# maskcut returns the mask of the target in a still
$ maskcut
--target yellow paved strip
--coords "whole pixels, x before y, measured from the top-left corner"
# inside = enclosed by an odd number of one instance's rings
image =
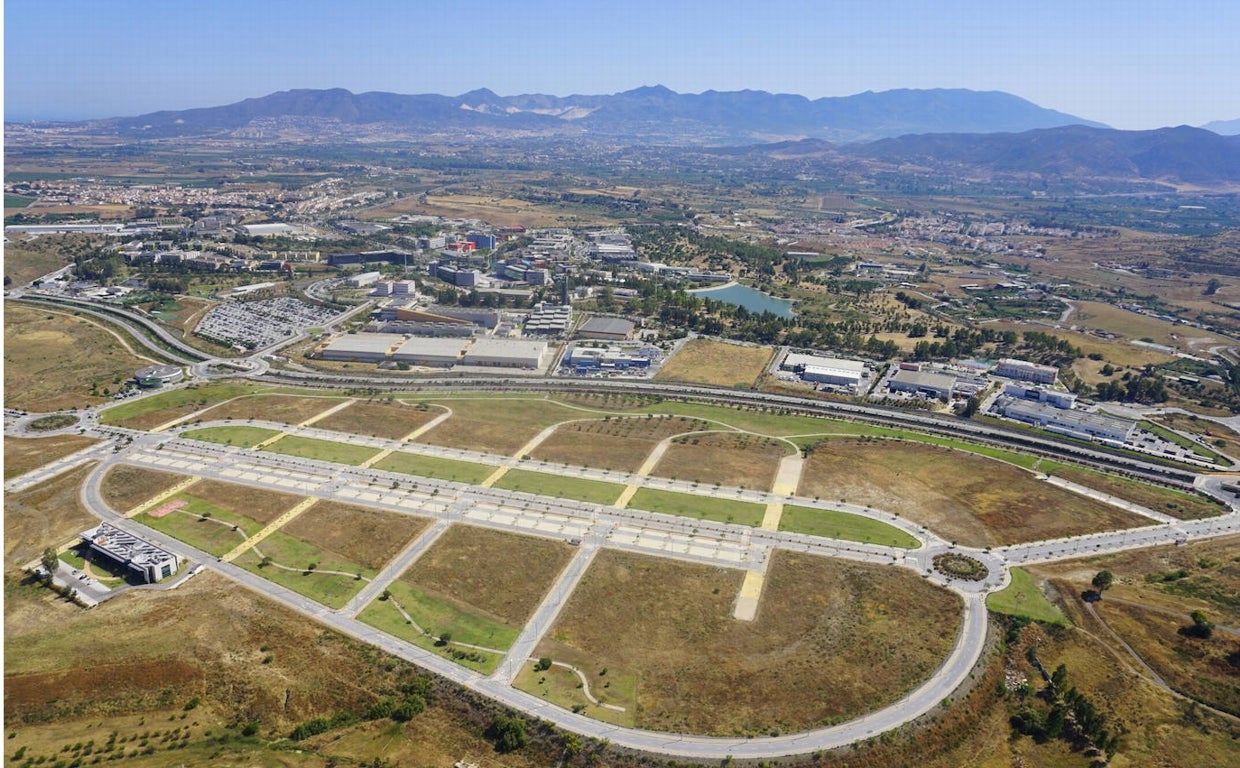
[[[225,562],[230,562],[235,558],[260,542],[274,531],[290,521],[319,500],[312,497],[305,499],[273,521],[253,536],[248,539],[220,559]]]
[[[124,517],[130,518],[166,499],[185,490],[200,480],[199,476],[190,477],[131,509],[123,514]]]
[[[301,427],[306,427],[310,426],[316,422],[346,408],[356,402],[356,399],[349,399],[323,411],[318,414],[311,417],[297,425]]]
[[[771,502],[766,505],[763,519],[760,526],[764,530],[778,531],[784,505],[782,502]]]
[[[743,621],[751,621],[755,618],[759,601],[766,577],[763,571],[747,571],[735,604],[733,615],[735,619]]]
[[[452,413],[449,409],[449,411],[424,424],[399,440],[402,443],[410,442],[415,440],[423,434],[437,426],[445,420],[451,417]],[[369,468],[393,453],[397,449],[389,448],[382,451],[359,465],[362,468]]]
[[[259,450],[289,435],[289,433],[285,431],[280,431],[275,435],[253,446],[252,450]]]
[[[531,453],[536,447],[553,434],[562,422],[550,426],[544,429],[515,452],[513,458],[519,459]],[[502,465],[481,483],[481,487],[488,488],[505,475],[509,468]]]
[[[675,435],[661,441],[655,446],[635,474],[639,477],[648,477],[670,446]],[[626,508],[633,496],[641,486],[641,482],[628,485],[613,505],[618,508]]]

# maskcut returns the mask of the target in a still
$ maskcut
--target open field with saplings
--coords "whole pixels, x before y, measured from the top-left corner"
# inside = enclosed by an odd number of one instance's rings
[[[262,450],[310,459],[357,466],[379,453],[380,449],[361,445],[317,439],[293,435],[289,435],[265,446]]]
[[[731,499],[661,490],[643,487],[638,489],[630,501],[627,507],[666,514],[683,516],[756,527],[761,524],[766,506],[753,502],[736,501]]]
[[[105,502],[115,511],[122,514],[187,480],[188,476],[175,473],[121,464],[113,466],[104,476],[101,483],[101,494]]]
[[[654,475],[707,484],[723,485],[764,491],[770,489],[781,460],[794,448],[786,443],[766,437],[748,434],[708,433],[676,437],[652,471]]]
[[[374,464],[373,468],[377,470],[395,472],[443,480],[474,484],[481,483],[497,469],[493,466],[471,462],[428,456],[399,451],[395,451]]]
[[[38,412],[65,410],[109,402],[109,395],[119,390],[137,369],[150,365],[152,361],[129,353],[114,335],[96,322],[67,314],[17,305],[6,306],[4,325],[4,403],[6,407]]]
[[[622,484],[564,476],[547,473],[515,469],[511,469],[496,481],[493,488],[555,497],[573,499],[598,504],[612,504],[617,500],[626,487]]]
[[[234,562],[244,568],[332,608],[340,608],[374,577],[376,569],[366,567],[338,553],[317,547],[303,539],[288,535],[278,530],[269,534],[260,542],[237,557]]]
[[[793,732],[854,717],[887,704],[930,676],[955,640],[960,612],[959,599],[902,569],[862,566],[777,550],[773,558],[756,620],[742,623],[731,618],[732,605],[742,577],[741,572],[604,550],[600,553],[534,655],[573,664],[587,673],[592,691],[603,691],[610,676],[636,675],[636,701],[618,702],[634,713],[637,727],[683,732],[734,735]]]
[[[706,422],[679,417],[635,417],[605,417],[599,420],[577,421],[561,425],[531,452],[531,459],[627,472],[636,472],[661,440],[671,436],[707,428]]]
[[[401,402],[376,401],[370,402],[356,402],[316,422],[313,426],[323,429],[353,434],[393,439],[403,438],[430,421],[446,412],[445,407],[423,403],[408,405]]]
[[[453,413],[451,417],[420,437],[419,441],[428,444],[509,455],[514,453],[545,428],[559,422],[580,417],[581,412],[545,398],[494,398],[490,399],[458,399],[435,401],[450,408]]]
[[[97,439],[75,435],[59,435],[59,436],[28,438],[6,436],[3,441],[4,471],[5,480],[16,477],[77,452],[98,443]]]
[[[575,711],[597,720],[631,728],[635,723],[637,676],[605,668],[600,670],[572,669],[562,665],[568,663],[562,661],[544,669],[539,661],[528,661],[513,681],[513,686],[564,709]],[[599,704],[593,702],[585,696],[581,675],[588,681],[590,693]]]
[[[1049,601],[1035,577],[1027,570],[1020,568],[1011,568],[1011,582],[1003,589],[987,596],[986,602],[989,609],[994,612],[1020,617],[1049,624],[1066,624],[1067,622],[1062,612]]]
[[[1172,489],[1075,466],[1062,465],[1052,471],[1053,476],[1095,489],[1153,510],[1182,519],[1197,519],[1219,515],[1228,511],[1220,502]]]
[[[785,505],[780,519],[779,530],[881,545],[906,548],[917,548],[920,544],[914,537],[900,529],[878,520],[844,512],[793,505]]]
[[[658,403],[661,399],[651,396],[609,392],[605,393],[570,393],[556,394],[553,400],[581,409],[601,412],[617,412],[640,411]],[[582,416],[589,415],[582,412]]]
[[[204,479],[187,490],[176,494],[136,516],[137,521],[219,557],[228,552],[298,503],[299,497],[262,489]]]
[[[986,547],[1143,525],[1146,519],[1037,480],[1032,474],[1007,464],[942,447],[900,441],[837,439],[819,445],[806,460],[798,495],[864,504],[901,515],[947,539],[967,546]]]
[[[369,569],[377,570],[381,568],[426,528],[429,522],[426,518],[396,513],[327,500],[320,500],[282,527],[281,532],[302,539],[323,550],[336,553]]]
[[[690,340],[675,354],[665,362],[655,378],[661,381],[679,381],[727,387],[751,388],[764,372],[772,357],[772,350],[768,347],[741,345],[700,338]]]
[[[201,417],[203,421],[230,420],[247,420],[256,419],[292,425],[297,425],[343,402],[345,398],[337,397],[309,397],[285,394],[266,393],[240,397],[207,410]]]
[[[3,518],[5,569],[17,568],[39,557],[46,547],[55,547],[77,537],[77,534],[94,526],[98,521],[81,503],[78,492],[80,485],[93,468],[92,463],[64,473],[26,490],[4,494],[4,513]]]
[[[278,430],[267,428],[242,425],[225,426],[191,429],[181,433],[180,436],[189,439],[247,448],[252,448],[279,434]]]
[[[139,399],[122,402],[103,411],[99,417],[102,423],[142,430],[148,430],[179,418],[185,417],[214,405],[239,396],[254,393],[262,388],[252,384],[235,382],[201,385],[193,385],[160,393]]]

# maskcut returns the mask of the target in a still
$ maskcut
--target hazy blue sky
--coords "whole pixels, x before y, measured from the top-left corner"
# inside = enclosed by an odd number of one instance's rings
[[[1048,107],[1132,130],[1240,117],[1240,0],[684,0],[209,0],[8,0],[4,4],[4,103],[6,119],[103,117],[222,104],[292,88],[344,87],[354,91],[457,94],[484,86],[501,93],[610,93],[658,83],[679,91],[756,89],[818,97],[900,88],[958,87],[1007,91]]]

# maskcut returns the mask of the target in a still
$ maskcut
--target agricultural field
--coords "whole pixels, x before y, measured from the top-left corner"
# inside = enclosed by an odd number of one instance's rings
[[[654,378],[661,381],[678,381],[726,387],[752,388],[765,370],[772,357],[772,350],[768,347],[741,345],[699,338],[690,340],[679,351],[666,361]]]
[[[97,439],[75,435],[60,435],[56,436],[30,438],[5,436],[3,443],[4,461],[4,477],[6,481],[82,450],[98,443]]]
[[[793,448],[786,443],[766,437],[748,434],[716,433],[677,437],[652,471],[654,475],[701,483],[762,490],[769,490],[781,461]]]
[[[149,430],[175,420],[187,417],[210,406],[244,395],[255,393],[262,388],[255,385],[238,381],[204,385],[192,385],[121,403],[103,411],[100,416],[101,423],[143,430]]]
[[[1104,492],[1111,495],[1145,507],[1150,510],[1170,515],[1182,519],[1197,519],[1216,516],[1226,512],[1225,507],[1213,500],[1168,488],[1074,466],[1064,465],[1054,469],[1051,475]]]
[[[914,549],[919,546],[918,540],[904,531],[881,521],[849,513],[795,505],[785,505],[780,519],[779,530],[881,545]]]
[[[418,441],[429,444],[475,451],[512,455],[545,428],[559,422],[580,417],[580,412],[554,401],[542,398],[493,398],[465,399],[434,401],[451,409],[453,416],[420,437]]]
[[[614,503],[624,490],[626,486],[616,483],[563,476],[547,473],[515,469],[510,469],[496,481],[493,487],[506,490],[570,499],[605,505]]]
[[[121,464],[114,466],[103,477],[101,485],[101,493],[104,500],[111,508],[120,513],[124,513],[183,482],[189,478],[185,475]]]
[[[1008,464],[941,447],[899,441],[839,439],[820,444],[806,460],[798,494],[863,504],[906,517],[945,538],[967,546],[984,547],[1142,525],[1146,519],[1039,481],[1031,474]]]
[[[403,438],[430,421],[446,412],[443,407],[421,403],[412,406],[397,402],[356,402],[343,409],[315,422],[314,427],[351,434],[396,439]]]
[[[930,675],[955,640],[960,610],[958,598],[903,570],[859,565],[781,551],[774,556],[756,621],[739,623],[730,617],[741,572],[605,550],[600,553],[534,655],[572,664],[587,673],[591,691],[625,708],[635,726],[649,729],[727,735],[793,732],[853,717],[889,703]],[[630,688],[626,677],[636,678],[628,701],[617,701],[609,680],[622,680],[616,694]]]
[[[309,459],[358,466],[378,454],[380,449],[372,447],[292,435],[288,435],[265,446],[262,450]]]
[[[311,397],[272,393],[240,397],[211,408],[201,415],[202,421],[229,420],[261,420],[292,425],[297,425],[343,402],[343,398],[333,397]]]
[[[45,547],[58,545],[75,538],[78,533],[94,526],[99,521],[81,503],[78,492],[81,484],[94,467],[90,463],[23,491],[4,494],[4,552],[6,569],[17,568],[39,557]]]
[[[676,417],[607,417],[599,420],[576,421],[561,425],[531,452],[531,459],[624,472],[636,472],[660,441],[671,436],[707,428],[706,423],[699,420]]]
[[[108,402],[108,395],[119,390],[137,369],[151,364],[151,360],[128,351],[114,334],[94,321],[66,314],[14,304],[6,307],[4,323],[4,386],[6,407],[37,412],[45,412],[90,406]]]
[[[638,489],[628,504],[630,508],[641,509],[658,513],[683,516],[756,527],[761,524],[766,506],[753,502],[737,501],[731,499],[661,490],[643,487]]]

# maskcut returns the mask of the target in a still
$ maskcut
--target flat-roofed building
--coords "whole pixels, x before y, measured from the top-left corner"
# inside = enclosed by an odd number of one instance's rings
[[[626,319],[613,317],[592,317],[580,327],[576,333],[578,337],[585,338],[619,341],[631,339],[635,328],[635,323]]]
[[[104,521],[94,528],[81,532],[80,537],[92,550],[105,556],[134,572],[146,583],[155,583],[176,573],[180,564],[177,555],[126,532]]]
[[[1076,398],[1075,394],[1014,383],[1009,383],[1004,388],[1004,396],[1035,402],[1046,403],[1061,409],[1074,409]]]
[[[1118,444],[1126,443],[1137,426],[1135,421],[1107,415],[1076,410],[1066,410],[1047,404],[1012,398],[1002,398],[998,404],[999,411],[1006,417],[1035,425],[1047,430],[1070,436]]]
[[[865,362],[799,353],[789,353],[780,364],[782,369],[800,373],[803,380],[840,386],[858,386],[865,372]]]
[[[171,365],[158,365],[142,368],[135,372],[134,380],[140,387],[153,388],[178,382],[184,378],[184,369],[179,366]]]
[[[1018,359],[1001,359],[993,372],[997,375],[1018,380],[1029,381],[1045,384],[1055,384],[1058,374],[1058,369],[1052,366],[1041,365]]]
[[[383,362],[387,360],[394,349],[404,341],[401,337],[388,334],[373,333],[344,334],[319,349],[318,356],[325,360],[359,362]]]
[[[380,272],[375,271],[358,274],[347,278],[346,284],[351,287],[364,287],[378,282],[381,276]]]
[[[467,340],[456,338],[412,337],[397,347],[390,357],[392,361],[407,363],[411,365],[438,367],[450,367],[459,362],[468,344]]]
[[[482,338],[477,340],[467,349],[461,362],[465,365],[535,369],[541,367],[544,361],[548,347],[547,343],[542,341],[499,339],[492,338]]]
[[[948,374],[929,371],[898,370],[888,381],[888,389],[893,392],[905,392],[935,397],[945,401],[950,400],[957,381],[955,377]]]

